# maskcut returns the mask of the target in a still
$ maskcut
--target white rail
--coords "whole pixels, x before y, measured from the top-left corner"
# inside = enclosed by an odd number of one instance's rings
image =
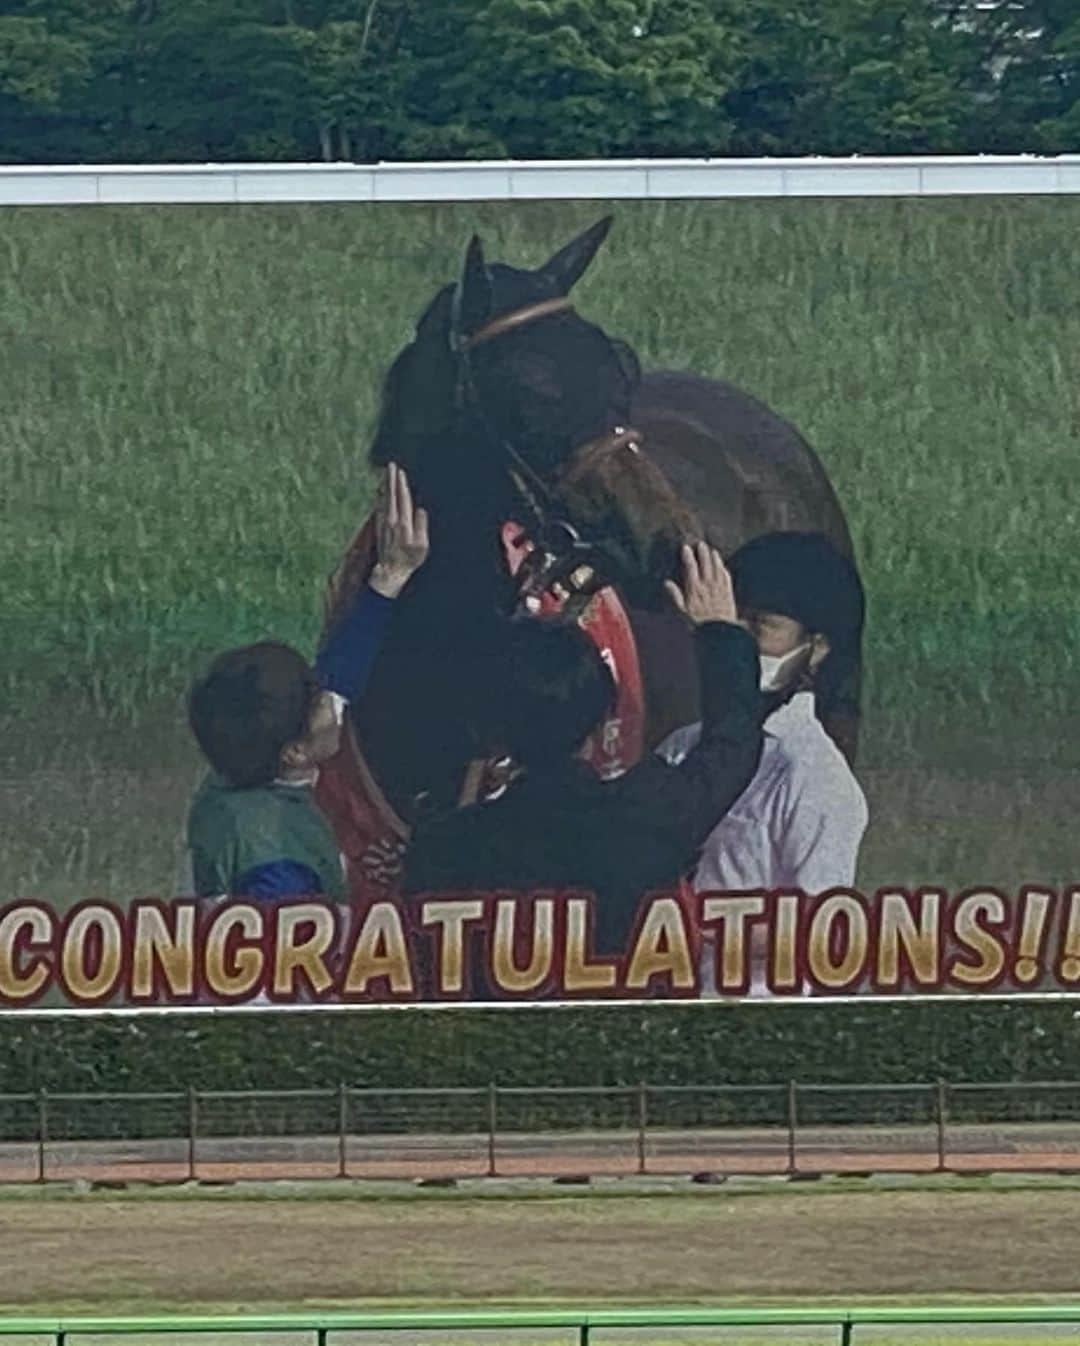
[[[155,165],[0,166],[0,205],[160,204],[383,201],[414,202],[486,200],[952,196],[1080,193],[1080,154],[1050,158],[1024,156],[822,158],[679,160],[483,161],[455,163]]]

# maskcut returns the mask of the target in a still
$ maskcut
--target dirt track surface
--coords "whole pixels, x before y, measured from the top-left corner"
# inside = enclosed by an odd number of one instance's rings
[[[32,1181],[42,1175],[51,1180],[84,1178],[99,1181],[181,1181],[193,1176],[221,1181],[324,1178],[344,1175],[360,1178],[427,1178],[484,1176],[493,1170],[501,1176],[532,1176],[714,1173],[760,1175],[788,1173],[792,1157],[786,1132],[775,1128],[660,1131],[647,1134],[643,1148],[635,1130],[498,1135],[492,1151],[487,1134],[416,1134],[356,1137],[319,1136],[266,1138],[199,1137],[193,1151],[186,1138],[148,1141],[50,1141],[41,1153],[35,1143],[0,1144],[0,1182]],[[845,1127],[800,1129],[794,1154],[795,1166],[802,1173],[934,1172],[940,1164],[935,1127]],[[951,1127],[944,1156],[951,1171],[1080,1171],[1080,1127],[1066,1124],[1000,1126]]]
[[[571,1299],[684,1301],[727,1296],[812,1296],[1063,1293],[1075,1290],[1080,1243],[1075,1190],[1038,1191],[822,1193],[732,1196],[719,1191],[692,1197],[567,1198],[527,1202],[454,1199],[450,1201],[6,1201],[0,1204],[0,1307],[37,1310],[59,1302],[144,1308],[165,1302],[256,1305],[330,1304],[374,1298],[505,1299],[550,1295]]]

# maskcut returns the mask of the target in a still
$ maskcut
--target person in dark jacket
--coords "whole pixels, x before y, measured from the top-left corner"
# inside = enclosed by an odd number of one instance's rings
[[[615,780],[602,781],[578,755],[587,737],[608,714],[614,694],[613,676],[591,640],[576,626],[532,616],[516,624],[510,634],[498,716],[500,745],[521,770],[500,796],[419,823],[406,859],[403,889],[407,897],[430,893],[572,889],[595,894],[594,948],[599,953],[618,951],[629,936],[637,903],[644,894],[676,885],[694,866],[705,839],[753,778],[762,746],[758,656],[753,638],[738,625],[730,578],[719,554],[702,542],[683,550],[684,583],[667,585],[674,603],[696,629],[704,727],[698,744],[677,767],[651,755]]]

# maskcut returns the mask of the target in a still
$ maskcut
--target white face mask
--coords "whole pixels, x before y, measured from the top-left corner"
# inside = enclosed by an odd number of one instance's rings
[[[781,656],[759,654],[760,674],[759,688],[765,692],[773,692],[783,690],[801,670],[800,657],[811,649],[812,641],[807,641]]]

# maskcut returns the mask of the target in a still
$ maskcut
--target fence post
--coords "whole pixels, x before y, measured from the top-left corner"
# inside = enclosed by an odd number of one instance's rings
[[[851,1346],[853,1334],[853,1325],[850,1321],[846,1320],[841,1324],[840,1346]]]
[[[338,1178],[347,1178],[347,1138],[348,1116],[348,1101],[347,1086],[342,1082],[339,1086],[338,1113]]]
[[[579,1327],[579,1346],[590,1346],[590,1327],[588,1322],[582,1322]]]
[[[946,1081],[939,1078],[936,1088],[936,1116],[937,1138],[937,1171],[943,1172],[947,1171],[946,1149],[948,1106],[948,1086]]]
[[[47,1097],[46,1092],[43,1088],[38,1095],[38,1108],[37,1167],[36,1182],[45,1183],[45,1154],[48,1130],[47,1111]]]
[[[196,1177],[196,1147],[198,1128],[198,1097],[194,1086],[189,1086],[188,1091],[188,1155],[187,1164],[189,1181],[194,1181]]]
[[[497,1087],[495,1082],[490,1082],[488,1088],[488,1165],[487,1176],[492,1177],[497,1176],[496,1163],[497,1100]]]
[[[638,1086],[638,1174],[646,1174],[647,1165],[646,1144],[646,1132],[648,1121],[648,1108],[647,1085],[643,1080]]]
[[[789,1175],[797,1173],[796,1148],[796,1138],[798,1121],[797,1112],[797,1082],[790,1079],[788,1083],[787,1100],[788,1163],[787,1171]]]

